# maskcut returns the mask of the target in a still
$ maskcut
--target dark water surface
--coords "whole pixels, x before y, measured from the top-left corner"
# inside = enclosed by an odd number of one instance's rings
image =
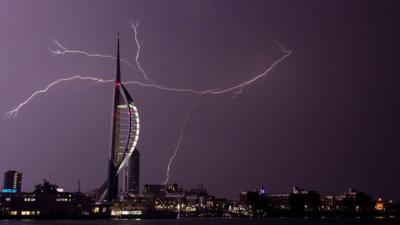
[[[260,219],[238,218],[180,218],[182,219],[164,220],[46,220],[39,221],[37,220],[0,220],[0,224],[21,225],[95,225],[161,225],[234,225],[317,225],[321,224],[328,225],[337,225],[341,224],[346,225],[389,225],[400,225],[400,218],[392,219],[332,219],[290,219],[286,218],[282,219],[274,218]]]

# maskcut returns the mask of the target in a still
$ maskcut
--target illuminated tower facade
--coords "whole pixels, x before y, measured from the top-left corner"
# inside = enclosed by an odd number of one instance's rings
[[[106,189],[106,195],[105,197],[108,202],[115,202],[118,198],[118,175],[127,165],[132,154],[133,153],[137,143],[139,135],[139,117],[137,109],[129,93],[121,81],[120,52],[119,34],[117,40],[117,58],[116,56],[117,66],[116,77],[114,85],[112,118],[111,121],[112,125],[111,146],[110,157],[108,163],[108,175]]]

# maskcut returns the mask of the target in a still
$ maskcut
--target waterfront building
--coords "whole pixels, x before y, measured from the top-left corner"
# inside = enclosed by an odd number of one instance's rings
[[[322,204],[322,210],[328,211],[332,211],[343,210],[343,199],[346,197],[343,195],[330,195],[323,197]]]
[[[293,192],[289,195],[289,205],[290,209],[293,213],[310,212],[314,213],[319,212],[322,203],[320,195],[317,191],[307,190],[303,190],[296,186],[293,188]]]
[[[6,193],[0,194],[0,216],[12,218],[12,217],[21,218],[41,217],[46,218],[66,218],[77,217],[91,214],[93,203],[91,198],[79,192],[75,193],[71,192],[64,192],[63,189],[54,184],[52,184],[45,180],[42,184],[36,185],[34,191],[29,193]]]
[[[286,193],[282,193],[284,194],[268,194],[266,197],[268,208],[275,210],[286,210],[290,209],[289,200],[289,198],[290,194]]]
[[[165,189],[165,185],[155,184],[145,184],[144,187],[144,194],[155,199],[159,199],[164,198],[166,193]]]
[[[3,188],[2,192],[6,192],[19,193],[21,192],[22,180],[22,173],[15,171],[11,170],[4,173],[4,181]]]
[[[368,213],[374,210],[374,205],[371,197],[367,194],[363,192],[358,191],[352,188],[350,188],[346,193],[345,191],[343,202],[343,207],[345,211],[353,213]]]

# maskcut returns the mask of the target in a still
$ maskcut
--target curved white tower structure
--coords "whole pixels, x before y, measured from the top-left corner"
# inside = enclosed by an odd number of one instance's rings
[[[112,121],[111,152],[108,167],[108,174],[106,194],[106,200],[110,202],[117,200],[118,196],[118,175],[127,164],[137,144],[139,135],[139,116],[138,111],[129,93],[122,83],[121,80],[120,59],[119,42],[119,36],[118,34],[117,55],[117,69],[114,90],[113,104]]]

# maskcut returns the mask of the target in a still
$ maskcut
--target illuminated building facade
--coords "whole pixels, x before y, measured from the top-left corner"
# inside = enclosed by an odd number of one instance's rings
[[[112,121],[111,151],[108,166],[108,177],[106,187],[106,201],[111,202],[115,202],[118,198],[118,182],[119,184],[118,174],[125,169],[133,152],[134,152],[138,140],[139,132],[139,118],[137,109],[129,93],[121,81],[120,55],[119,40],[119,36],[118,34],[117,53],[117,69],[114,87]]]
[[[5,192],[20,193],[21,191],[22,177],[22,173],[15,171],[8,171],[4,173],[4,181],[3,190],[1,191]]]
[[[76,216],[87,215],[91,213],[93,203],[91,198],[79,192],[64,192],[63,188],[59,188],[56,184],[52,184],[45,180],[42,184],[35,185],[35,191],[28,193],[0,193],[0,218],[50,218],[54,217],[59,218],[70,218]]]

